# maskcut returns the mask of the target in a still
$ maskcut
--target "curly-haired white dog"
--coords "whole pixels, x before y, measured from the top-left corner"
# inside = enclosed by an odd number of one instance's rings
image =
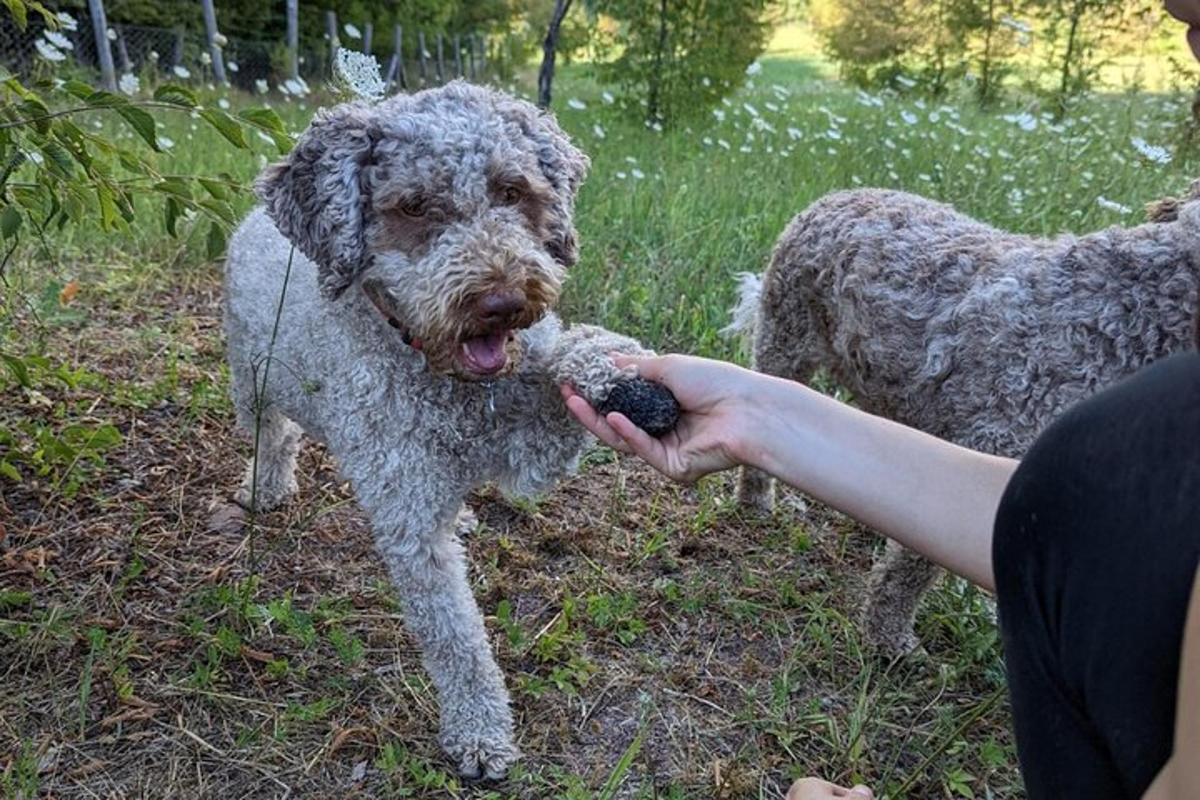
[[[264,205],[250,213],[231,240],[226,277],[226,326],[234,403],[241,426],[257,435],[257,454],[238,493],[239,503],[260,509],[274,507],[297,489],[293,470],[302,431],[327,444],[371,521],[376,542],[402,598],[408,625],[419,641],[441,704],[441,743],[465,777],[500,777],[518,756],[508,695],[467,580],[464,552],[454,532],[466,493],[489,480],[516,494],[536,493],[573,469],[588,437],[567,411],[555,384],[570,380],[588,400],[601,404],[615,386],[648,389],[611,365],[607,352],[641,350],[633,341],[587,325],[565,329],[551,312],[566,270],[577,258],[572,205],[588,163],[551,118],[523,102],[484,88],[456,83],[374,105],[353,102],[318,114],[287,159],[266,169],[256,185]]]
[[[758,371],[803,381],[823,367],[865,409],[975,450],[1017,458],[1063,409],[1157,358],[1189,347],[1200,272],[1200,182],[1184,200],[1169,199],[1150,207],[1151,222],[1129,229],[1116,227],[1083,236],[1033,237],[1002,232],[930,200],[897,191],[861,190],[829,194],[795,217],[778,240],[771,263],[762,278],[745,275],[733,329],[754,332],[753,359]],[[865,619],[867,639],[899,654],[917,646],[912,624],[919,599],[940,573],[929,562],[891,541],[871,576]],[[760,472],[743,470],[738,497],[743,505],[769,510],[773,503],[772,480]]]

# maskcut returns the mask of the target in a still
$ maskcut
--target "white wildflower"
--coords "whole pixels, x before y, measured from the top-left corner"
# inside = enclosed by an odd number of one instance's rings
[[[747,75],[751,76],[759,74],[762,70],[762,66],[760,62],[756,61],[748,66],[745,71]]]
[[[239,71],[239,65],[235,61],[230,61],[226,63],[226,67],[230,72],[235,73]]]
[[[1165,165],[1171,162],[1172,158],[1170,153],[1166,148],[1159,146],[1150,144],[1140,137],[1132,137],[1131,143],[1135,150],[1147,160],[1155,164]]]
[[[70,32],[78,31],[78,21],[70,14],[66,12],[58,12],[56,15],[58,21],[63,30]]]
[[[605,131],[602,126],[598,124],[594,124],[592,129],[595,136],[599,139],[604,139],[606,135]]]
[[[565,104],[572,109],[581,111],[587,108],[586,104],[582,101],[576,98],[569,98]]]
[[[200,55],[200,61],[202,65],[206,66],[211,65],[212,61],[211,55],[207,52],[202,52]]]
[[[931,176],[926,173],[919,173],[917,177],[920,180],[926,182],[931,182],[932,180]]]
[[[758,117],[759,113],[757,109],[752,105],[748,103],[743,103],[742,106],[748,114],[752,117]]]
[[[612,105],[615,101],[615,97],[608,91],[604,91],[601,96],[604,103]]]
[[[39,152],[35,151],[31,151],[27,153],[28,158],[34,163],[40,165],[44,163],[44,159],[43,155]]]
[[[615,174],[618,179],[623,180],[627,179],[627,174],[623,171],[619,171],[615,173]]]
[[[909,89],[913,88],[917,85],[916,81],[902,75],[898,75],[894,78],[897,83],[904,88]]]
[[[1102,208],[1109,211],[1124,215],[1131,213],[1132,209],[1129,207],[1101,196],[1098,196],[1095,203]]]
[[[160,57],[159,53],[155,50],[151,50],[148,54],[148,58],[150,62],[154,63],[158,62]]]
[[[1038,119],[1027,112],[1022,112],[1018,114],[1003,115],[1003,119],[1016,125],[1024,131],[1028,132],[1034,130],[1038,124]]]
[[[842,139],[842,133],[838,130],[834,128],[831,128],[825,132],[825,136],[830,139],[837,141]]]
[[[803,133],[800,129],[793,127],[789,127],[785,130],[790,139],[794,140],[798,140],[803,137]]]
[[[119,90],[124,93],[131,96],[137,94],[140,88],[140,82],[138,76],[131,73],[124,73],[121,77],[118,83]]]
[[[229,100],[223,97],[218,99],[218,106],[224,110],[228,110],[231,106]]]
[[[719,146],[726,150],[729,150],[731,146],[726,140],[718,138],[717,141],[718,146]]]
[[[362,35],[359,29],[351,23],[347,23],[343,25],[343,30],[347,37],[351,39],[361,39]]]
[[[337,51],[334,73],[337,82],[354,95],[362,99],[374,102],[382,99],[386,92],[386,86],[383,80],[378,62],[374,56],[344,48]],[[305,87],[303,94],[307,94],[307,87]]]
[[[766,108],[774,113],[778,113],[780,111],[780,107],[776,104],[771,102],[765,102],[764,104]]]
[[[701,76],[701,83],[704,88],[707,88],[711,87],[711,79],[707,76]]]
[[[726,118],[726,112],[721,109],[713,109],[712,112],[713,115],[718,121],[723,122]]]
[[[219,32],[214,35],[213,40],[214,44],[218,47],[223,48],[228,44],[228,40],[226,36]]]
[[[64,50],[73,50],[73,44],[69,38],[59,32],[47,29],[42,34],[48,42],[57,48]]]
[[[645,178],[645,175],[640,169],[634,168],[629,171],[633,178],[640,180]]]
[[[158,146],[162,149],[169,149],[173,147],[175,142],[169,138],[165,136],[157,136],[157,142]]]
[[[910,111],[902,110],[900,115],[902,120],[909,125],[914,125],[918,122],[918,117]]]
[[[173,68],[173,73],[178,77],[182,79],[186,79],[191,77],[191,73],[187,68],[181,65],[175,65]]]
[[[754,149],[748,145],[742,145],[739,149],[740,152],[745,153],[752,153]]]
[[[702,138],[702,143],[706,146],[712,146],[713,142],[712,138],[708,136]]]
[[[262,131],[256,131],[259,138],[263,141],[268,144],[274,144],[274,141],[269,135]]]
[[[266,94],[269,90],[269,86],[268,82],[264,79],[255,79],[255,87],[256,91],[260,94]]]
[[[45,40],[40,38],[34,41],[36,50],[40,56],[48,61],[55,62],[65,61],[66,55]]]
[[[106,31],[106,35],[109,41],[116,41],[118,37],[117,33],[113,28],[109,27]]]

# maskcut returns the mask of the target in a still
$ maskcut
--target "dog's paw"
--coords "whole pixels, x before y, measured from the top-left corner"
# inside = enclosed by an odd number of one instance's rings
[[[602,414],[619,412],[656,439],[672,431],[679,420],[680,406],[671,391],[661,384],[637,377],[617,382],[606,397],[596,405],[596,410]]]
[[[520,752],[507,734],[489,735],[486,731],[480,730],[471,733],[459,732],[442,734],[441,739],[442,748],[453,761],[460,776],[468,780],[498,780],[503,778],[520,757]]]
[[[475,532],[480,523],[475,513],[468,507],[464,505],[457,515],[454,522],[454,532],[461,538],[467,538]]]
[[[921,641],[911,627],[899,627],[889,621],[882,622],[868,618],[865,622],[863,634],[867,644],[885,658],[900,659],[919,654],[921,647]]]
[[[238,505],[247,510],[260,512],[269,511],[278,507],[298,491],[297,482],[293,479],[278,485],[273,485],[261,483],[256,487],[243,484],[234,495],[234,500]]]

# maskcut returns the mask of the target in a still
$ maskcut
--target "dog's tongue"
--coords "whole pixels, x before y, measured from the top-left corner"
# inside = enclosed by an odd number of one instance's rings
[[[469,366],[478,373],[485,374],[497,372],[507,364],[507,354],[505,348],[508,332],[500,331],[487,335],[468,339],[463,342],[464,353]]]

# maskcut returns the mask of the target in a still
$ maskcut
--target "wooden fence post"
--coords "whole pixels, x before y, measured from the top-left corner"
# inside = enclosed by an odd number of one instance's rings
[[[418,31],[419,65],[419,74],[422,86],[427,85],[427,67],[426,63],[427,53],[424,31]]]
[[[458,78],[464,78],[462,54],[461,37],[458,33],[454,35],[454,59],[456,74]]]
[[[221,47],[217,42],[218,31],[213,0],[202,0],[202,4],[208,50],[211,57],[213,77],[218,84],[227,84]]]
[[[363,36],[362,53],[370,54],[372,50],[374,28],[372,22],[368,22],[364,24]]]
[[[436,63],[436,76],[439,84],[445,83],[444,62],[444,37],[442,31],[437,34]]]
[[[102,0],[89,0],[89,7],[92,25],[94,30],[96,49],[104,87],[110,91],[116,91],[117,85],[110,43],[107,35],[108,25]]]
[[[478,49],[478,69],[482,77],[486,82],[487,52],[486,44],[481,35],[477,34],[472,38]]]
[[[326,11],[326,19],[327,35],[329,42],[329,62],[327,75],[332,75],[337,52],[340,45],[338,37],[337,16],[334,10],[330,9]]]
[[[474,83],[477,77],[475,52],[473,35],[468,35],[467,49],[470,79]]]
[[[289,77],[293,79],[299,79],[298,32],[298,0],[286,0],[287,30],[286,35],[288,67]]]

